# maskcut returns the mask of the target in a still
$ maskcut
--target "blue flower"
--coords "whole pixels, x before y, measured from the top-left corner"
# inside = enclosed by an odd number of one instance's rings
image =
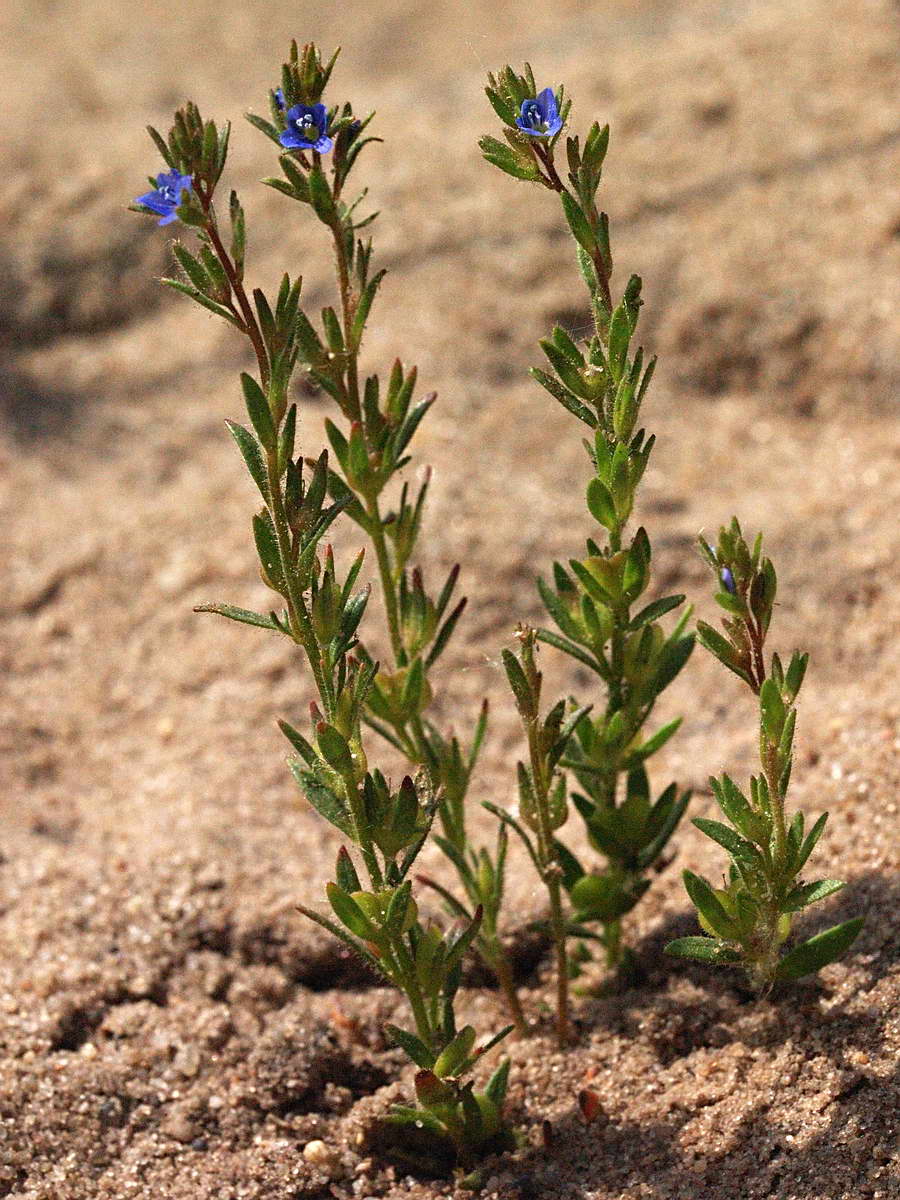
[[[281,87],[277,87],[274,91],[274,95],[275,103],[280,112],[284,112],[285,107],[285,103],[283,91]]]
[[[736,594],[736,587],[732,571],[727,567],[722,567],[720,576],[722,584],[727,592],[731,593],[732,595]]]
[[[554,92],[549,88],[544,88],[536,98],[525,99],[521,104],[519,117],[515,120],[517,127],[526,134],[536,137],[550,137],[559,132],[563,123],[559,114]]]
[[[183,194],[192,190],[192,176],[183,175],[174,169],[169,172],[162,172],[156,176],[156,189],[136,198],[135,203],[143,205],[160,215],[159,226],[168,225],[177,219],[177,208],[182,202]]]
[[[289,149],[313,149],[320,153],[327,153],[332,147],[333,141],[327,134],[327,111],[324,104],[319,103],[312,106],[299,104],[292,107],[286,113],[287,127],[280,136],[281,145]]]

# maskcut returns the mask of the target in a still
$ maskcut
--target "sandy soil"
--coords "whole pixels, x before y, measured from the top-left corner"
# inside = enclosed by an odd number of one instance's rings
[[[334,88],[377,108],[387,141],[365,168],[379,208],[379,256],[392,269],[365,353],[374,367],[402,352],[442,398],[419,437],[419,459],[436,469],[425,566],[434,572],[462,559],[471,606],[453,650],[442,660],[443,716],[463,729],[486,691],[496,711],[476,795],[506,802],[519,738],[496,661],[516,618],[538,616],[533,577],[582,541],[585,468],[576,425],[526,378],[538,338],[556,318],[578,331],[586,317],[554,206],[481,164],[474,140],[492,124],[480,91],[483,69],[530,57],[546,81],[567,80],[582,123],[595,113],[614,126],[606,189],[619,265],[646,278],[645,342],[662,357],[646,418],[660,441],[640,512],[656,547],[657,586],[684,590],[710,616],[692,535],[739,512],[748,529],[764,528],[783,583],[776,641],[814,653],[802,711],[795,799],[809,811],[832,810],[817,869],[850,881],[815,923],[865,912],[868,924],[849,958],[779,999],[750,1003],[734,977],[662,961],[661,944],[693,926],[679,868],[718,870],[718,853],[690,827],[629,927],[647,978],[624,994],[578,1000],[579,1045],[561,1057],[543,1035],[512,1046],[511,1114],[528,1139],[521,1153],[488,1165],[486,1195],[508,1198],[857,1200],[900,1196],[898,730],[897,315],[900,257],[897,8],[886,0],[610,0],[474,7],[446,0],[260,7],[231,0],[190,4],[31,1],[0,13],[0,86],[5,168],[0,185],[0,562],[0,1195],[23,1200],[239,1200],[451,1195],[453,1186],[406,1179],[370,1153],[371,1122],[411,1081],[378,1031],[401,1008],[292,911],[297,897],[319,897],[336,844],[294,793],[275,716],[301,717],[310,692],[295,657],[263,634],[193,615],[196,602],[265,603],[247,537],[252,495],[221,421],[241,410],[234,379],[245,358],[226,330],[155,284],[169,259],[165,233],[121,209],[157,163],[140,131],[188,95],[221,118],[261,109],[290,35],[346,47]],[[737,684],[699,652],[664,707],[689,717],[657,770],[695,787],[694,816],[711,810],[707,774],[752,767],[753,711]],[[310,308],[329,302],[329,255],[284,199],[251,184],[274,167],[263,138],[239,122],[231,167],[251,219],[252,274],[268,286],[286,264],[304,272]],[[511,944],[541,901],[525,862],[513,862]],[[522,950],[525,1002],[535,1021],[546,1019],[547,963],[530,972]],[[495,992],[472,985],[464,1004],[484,1030],[503,1021]],[[320,446],[323,403],[308,398],[302,428],[310,451]],[[601,1095],[602,1117],[586,1127],[574,1099],[586,1082]],[[577,683],[549,652],[544,663],[553,688]]]

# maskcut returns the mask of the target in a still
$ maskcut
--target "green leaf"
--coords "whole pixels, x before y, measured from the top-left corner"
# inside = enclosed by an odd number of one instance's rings
[[[373,970],[378,977],[386,979],[389,983],[393,982],[387,974],[378,959],[369,951],[348,935],[346,931],[326,916],[302,904],[298,903],[296,907],[299,912],[326,930],[346,945],[368,966]]]
[[[556,859],[562,872],[562,882],[566,891],[570,892],[579,879],[585,876],[586,872],[577,857],[558,839],[553,838],[553,847]]]
[[[679,796],[675,784],[671,784],[659,798],[650,815],[648,826],[657,830],[653,839],[641,849],[638,855],[638,864],[642,870],[650,866],[659,856],[671,837],[682,817],[691,797],[691,791],[686,791]]]
[[[684,602],[686,596],[682,594],[661,598],[648,605],[637,614],[628,625],[629,630],[636,631],[646,624],[657,621],[661,617]]]
[[[723,774],[721,781],[712,776],[709,781],[717,801],[724,814],[739,831],[747,837],[758,843],[767,837],[766,829],[759,827],[762,820],[759,814],[753,811],[744,795],[728,775]],[[764,834],[762,839],[757,835]]]
[[[534,700],[527,679],[519,662],[509,650],[505,649],[500,653],[510,687],[514,695],[517,707],[520,713],[526,720],[534,718]]]
[[[536,632],[537,640],[555,647],[583,664],[594,672],[599,673],[597,662],[588,653],[573,643],[549,630],[538,628]]]
[[[299,760],[291,759],[288,766],[302,790],[307,800],[317,812],[347,836],[356,839],[352,818],[343,800],[317,777],[303,767]]]
[[[446,966],[448,973],[458,964],[477,936],[481,926],[483,915],[483,906],[479,904],[476,909],[470,924],[459,932],[452,929],[445,939],[446,951]]]
[[[569,192],[564,191],[560,195],[565,216],[576,242],[591,255],[597,250],[597,239],[583,211],[576,201]]]
[[[328,883],[325,888],[330,903],[335,914],[351,933],[367,941],[374,941],[379,937],[379,932],[355,900],[334,883]]]
[[[337,215],[331,191],[324,173],[321,167],[315,167],[309,172],[308,181],[310,200],[317,216],[324,223],[330,225],[336,220]]]
[[[617,529],[619,525],[619,520],[614,502],[609,490],[600,478],[594,477],[589,482],[587,488],[587,505],[591,514],[597,522],[610,531]]]
[[[269,499],[269,491],[267,471],[258,442],[250,432],[243,426],[236,422],[226,420],[226,425],[233,437],[241,453],[249,472],[257,486],[264,500],[268,503]]]
[[[253,516],[253,529],[255,542],[260,562],[267,578],[276,590],[284,595],[288,589],[282,571],[278,542],[273,523],[268,511]]]
[[[686,663],[693,651],[695,639],[693,632],[685,637],[669,640],[664,647],[660,655],[660,660],[654,684],[656,695],[660,694],[679,673]]]
[[[727,964],[741,962],[741,954],[735,950],[721,945],[712,938],[697,936],[689,936],[673,940],[664,947],[664,953],[677,957],[697,960],[714,964]]]
[[[341,846],[337,856],[336,869],[336,878],[338,886],[344,891],[350,893],[361,891],[362,887],[358,874],[346,847]]]
[[[211,281],[205,269],[195,257],[179,242],[174,242],[173,251],[179,263],[193,286],[199,291],[205,293],[211,288]]]
[[[528,181],[536,181],[541,177],[537,165],[532,158],[517,154],[511,147],[505,145],[496,139],[487,135],[479,139],[479,146],[485,159],[512,177]]]
[[[335,310],[329,306],[322,309],[322,319],[323,327],[330,350],[334,355],[341,355],[345,349],[344,336]]]
[[[363,290],[359,300],[352,325],[351,334],[354,346],[358,348],[360,344],[369,312],[381,282],[387,273],[387,269],[381,269],[376,273]]]
[[[721,937],[727,940],[734,940],[738,933],[737,927],[716,896],[707,881],[689,870],[684,870],[683,875],[684,884],[691,900],[713,930]]]
[[[725,666],[745,682],[752,685],[752,680],[748,672],[738,664],[737,651],[723,635],[703,621],[698,621],[696,629],[697,640]]]
[[[289,153],[283,153],[279,160],[282,169],[293,191],[294,198],[304,203],[310,203],[310,188],[307,179],[296,162]]]
[[[591,399],[591,393],[581,372],[581,368],[573,363],[568,355],[552,339],[542,339],[539,344],[562,382],[568,390],[586,400]]]
[[[248,412],[252,423],[261,444],[268,451],[274,450],[276,445],[276,433],[267,399],[257,382],[248,374],[242,372],[240,378]]]
[[[384,920],[384,930],[388,937],[395,938],[402,934],[410,916],[410,900],[412,884],[408,879],[398,886],[391,897]]]
[[[163,159],[170,168],[176,169],[176,165],[168,146],[156,129],[148,125],[146,129],[161,155]]]
[[[797,873],[802,869],[814,849],[824,830],[828,817],[828,813],[823,813],[817,820],[801,845],[797,861],[794,868]]]
[[[289,183],[277,177],[265,177],[260,181],[266,186],[278,191],[292,199],[298,199],[294,189]]]
[[[474,1046],[476,1035],[476,1031],[472,1025],[466,1025],[459,1031],[451,1042],[444,1049],[434,1062],[433,1069],[435,1075],[441,1079],[453,1077],[462,1070]]]
[[[814,972],[834,961],[847,951],[858,935],[864,925],[864,918],[856,917],[824,931],[795,947],[780,962],[776,972],[776,978],[786,980],[793,980]]]
[[[684,719],[679,717],[664,725],[653,735],[628,755],[625,765],[626,769],[630,769],[642,762],[660,749],[677,731]]]
[[[559,382],[545,372],[537,368],[530,368],[529,374],[538,382],[571,413],[593,429],[597,429],[598,423],[596,416],[578,399]]]
[[[485,1043],[477,1049],[476,1053],[479,1058],[485,1055],[509,1035],[514,1030],[515,1026],[512,1024],[506,1026],[493,1036]]]
[[[542,872],[534,845],[528,833],[522,824],[507,811],[488,801],[483,801],[482,806],[505,824],[509,825],[518,835],[522,841],[538,873]]]
[[[492,88],[485,88],[485,94],[491,103],[491,107],[498,116],[500,120],[505,121],[507,125],[515,126],[516,122],[516,113],[498,92]]]
[[[834,879],[828,879],[797,886],[788,894],[782,907],[783,912],[794,912],[834,894],[845,886],[845,882]]]
[[[417,1036],[392,1024],[388,1023],[383,1027],[386,1033],[408,1056],[416,1065],[425,1070],[430,1070],[434,1067],[435,1056]]]
[[[730,828],[719,821],[699,817],[693,818],[692,822],[698,829],[720,845],[737,858],[753,863],[758,862],[760,857],[758,852],[752,844]]]
[[[619,381],[624,371],[629,343],[632,333],[632,327],[627,307],[624,301],[617,306],[613,313],[610,323],[608,356],[611,373],[615,382]]]
[[[320,722],[316,730],[318,747],[323,757],[334,770],[341,774],[351,774],[354,769],[354,761],[348,742],[336,728],[326,722]]]
[[[510,126],[515,126],[515,121],[516,113],[506,102],[497,91],[492,88],[488,87],[485,92],[492,107],[503,122]]]
[[[192,299],[200,305],[216,315],[223,318],[240,329],[244,328],[239,319],[227,308],[208,297],[191,285],[177,279],[165,277],[160,282],[178,291]]]
[[[401,695],[401,704],[405,712],[412,714],[419,712],[425,681],[425,672],[422,658],[416,658],[408,670]]]
[[[785,721],[786,711],[779,689],[774,680],[770,677],[763,683],[759,694],[762,725],[769,740],[777,744],[780,740]]]
[[[511,1060],[507,1058],[502,1061],[492,1074],[485,1088],[485,1095],[499,1108],[504,1102],[507,1090],[511,1064]],[[510,1025],[509,1029],[514,1028]]]
[[[430,668],[436,661],[445,648],[452,634],[459,619],[467,604],[467,598],[463,597],[451,612],[439,631],[425,661],[426,668]]]
[[[584,356],[566,330],[561,325],[556,325],[553,330],[552,337],[553,341],[561,352],[568,358],[569,362],[577,368],[583,368],[585,364]]]
[[[211,603],[195,606],[192,611],[200,613],[212,613],[224,616],[232,620],[253,626],[275,630],[279,632],[283,632],[279,625],[273,620],[271,615],[267,616],[245,609],[226,604]]]

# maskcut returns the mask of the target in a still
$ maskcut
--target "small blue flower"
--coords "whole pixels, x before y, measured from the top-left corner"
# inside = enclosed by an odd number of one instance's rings
[[[182,202],[183,194],[192,190],[192,176],[183,175],[174,169],[169,172],[162,172],[156,176],[156,189],[136,198],[135,203],[143,205],[160,215],[159,226],[168,225],[177,219],[177,208]]]
[[[732,571],[727,567],[721,568],[721,581],[726,591],[733,595],[736,594],[736,587]]]
[[[281,145],[289,149],[313,149],[320,153],[327,153],[332,147],[333,141],[327,134],[327,111],[324,104],[319,103],[312,106],[299,104],[292,107],[286,113],[287,128],[280,136]]]
[[[274,95],[275,103],[279,111],[284,112],[285,107],[285,103],[283,91],[281,87],[277,87],[274,91]]]
[[[537,97],[524,100],[521,104],[519,117],[515,120],[517,127],[526,134],[536,137],[552,137],[561,130],[563,122],[559,114],[554,92],[549,88],[544,88]]]

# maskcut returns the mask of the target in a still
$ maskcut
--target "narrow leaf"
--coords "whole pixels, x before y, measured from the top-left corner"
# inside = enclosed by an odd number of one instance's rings
[[[793,980],[814,972],[834,961],[846,952],[859,934],[864,923],[864,918],[857,917],[830,928],[798,945],[781,960],[776,973],[778,979]]]

